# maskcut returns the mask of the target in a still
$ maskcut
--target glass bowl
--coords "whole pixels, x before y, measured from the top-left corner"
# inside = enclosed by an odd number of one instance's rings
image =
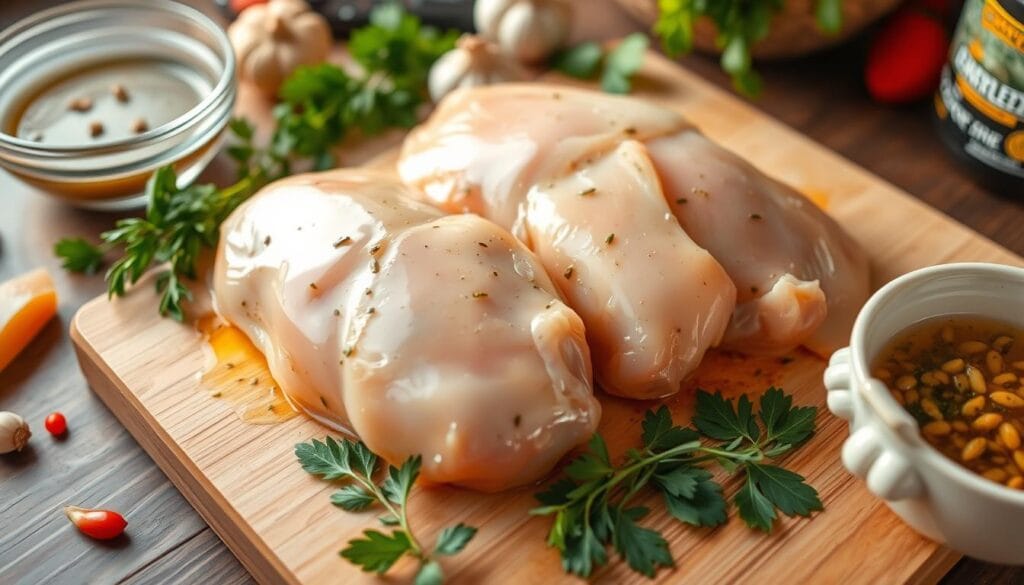
[[[144,186],[150,175],[160,166],[175,165],[181,186],[191,182],[215,156],[234,108],[236,93],[234,52],[223,29],[196,9],[168,0],[83,0],[42,11],[12,25],[0,34],[0,165],[16,177],[71,205],[96,209],[121,209],[144,204]],[[72,73],[130,59],[169,63],[184,72],[200,99],[196,105],[180,116],[133,136],[72,145],[49,145],[17,136],[17,122],[34,95]]]

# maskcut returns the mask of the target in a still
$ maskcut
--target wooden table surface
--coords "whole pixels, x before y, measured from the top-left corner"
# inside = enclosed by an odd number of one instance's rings
[[[77,367],[67,330],[72,315],[83,302],[103,292],[101,279],[69,275],[61,271],[50,249],[59,237],[77,234],[92,236],[110,225],[115,216],[77,211],[42,197],[0,170],[0,280],[42,265],[53,272],[61,298],[59,315],[0,377],[0,410],[16,411],[30,421],[35,435],[26,451],[0,458],[0,583],[250,583],[250,576],[106,408],[89,390]],[[865,42],[862,38],[842,48],[799,61],[762,67],[766,89],[756,106],[1013,251],[1024,256],[1024,208],[1017,201],[977,187],[947,155],[931,126],[927,104],[903,108],[882,107],[868,100],[859,77]],[[129,535],[106,545],[80,536],[60,512],[64,504],[116,508],[129,518]],[[944,583],[965,584],[1024,582],[1024,571],[965,559],[946,577]],[[590,0],[593,4],[578,37],[616,36],[638,27],[607,0]],[[691,56],[682,63],[720,86],[729,83],[712,59]],[[0,2],[0,27],[55,0],[22,3]],[[65,440],[53,440],[41,426],[46,414],[57,409],[66,414],[70,430]]]

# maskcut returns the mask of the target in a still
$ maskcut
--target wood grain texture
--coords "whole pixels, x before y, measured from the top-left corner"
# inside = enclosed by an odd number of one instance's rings
[[[114,304],[101,298],[86,305],[75,318],[71,332],[89,383],[253,575],[260,582],[329,583],[342,576],[347,583],[372,580],[335,555],[345,542],[376,522],[372,515],[339,513],[327,500],[332,487],[300,471],[291,453],[294,443],[325,434],[322,428],[301,416],[270,427],[240,423],[229,407],[217,403],[198,382],[208,365],[201,336],[193,328],[156,317],[150,287],[145,286]],[[819,489],[827,510],[810,520],[783,520],[770,538],[755,534],[736,522],[715,530],[692,530],[657,511],[648,522],[665,532],[681,568],[659,574],[663,582],[810,581],[857,583],[935,581],[957,558],[956,554],[916,535],[840,467],[839,449],[847,434],[845,423],[825,412],[821,360],[800,353],[796,361],[770,374],[802,403],[820,406],[818,435],[788,462]],[[917,267],[958,260],[981,260],[1021,264],[1021,259],[697,78],[652,55],[635,87],[638,94],[682,111],[711,136],[777,177],[801,189],[828,194],[828,209],[870,254],[876,285]],[[412,521],[430,535],[449,522],[462,521],[482,527],[471,547],[447,566],[449,576],[460,582],[552,582],[564,579],[555,552],[543,545],[547,520],[526,516],[533,503],[531,489],[512,490],[497,497],[442,487],[416,490]],[[606,410],[600,428],[615,453],[637,443],[640,414],[648,405],[601,397]],[[745,376],[723,377],[715,362],[696,374],[699,384],[732,392],[762,388]],[[596,575],[603,582],[645,582],[618,563]],[[687,392],[667,401],[680,423],[687,419],[693,393]],[[408,562],[397,567],[398,575],[407,577],[412,568]]]
[[[146,583],[251,583],[251,577],[87,386],[78,370],[66,329],[76,309],[103,290],[100,279],[67,275],[49,251],[56,239],[69,235],[95,236],[118,216],[73,210],[52,201],[0,170],[0,280],[45,265],[55,276],[61,297],[59,318],[0,376],[0,409],[18,411],[34,426],[32,450],[15,457],[0,458],[0,583],[35,585],[39,583]],[[765,93],[752,105],[1019,254],[1024,254],[1024,208],[1015,199],[979,187],[950,159],[931,128],[928,103],[894,108],[870,102],[859,76],[867,44],[866,35],[843,47],[800,60],[758,66],[765,79]],[[129,513],[131,541],[111,549],[86,540],[68,526],[59,508],[66,503],[111,505]],[[643,28],[614,7],[614,0],[588,0],[587,18],[578,20],[574,38],[612,38]],[[943,580],[948,585],[1024,583],[1024,570],[964,559]],[[730,80],[721,73],[716,59],[696,56],[682,59],[682,66],[717,86],[728,89]],[[51,441],[40,428],[47,413],[58,408],[67,413],[73,433],[66,442]],[[0,28],[20,17],[64,0],[34,0],[30,2],[0,2]],[[202,177],[203,181],[231,180],[232,167],[218,164]],[[213,14],[212,0],[187,0]],[[156,522],[162,529],[141,528]]]

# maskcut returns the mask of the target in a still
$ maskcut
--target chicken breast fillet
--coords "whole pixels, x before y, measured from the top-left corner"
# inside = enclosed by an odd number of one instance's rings
[[[769,178],[749,164],[704,137],[678,113],[643,101],[584,90],[536,84],[508,84],[455,92],[443,101],[430,120],[407,138],[399,164],[400,176],[423,193],[423,198],[449,212],[474,211],[508,226],[535,250],[541,249],[530,226],[544,222],[529,199],[554,181],[575,173],[585,177],[592,165],[605,165],[608,154],[626,143],[642,163],[634,166],[653,168],[648,192],[658,192],[693,248],[710,253],[720,267],[717,272],[701,264],[682,278],[713,284],[723,268],[733,287],[718,286],[716,301],[691,304],[693,289],[679,288],[674,304],[692,307],[691,320],[706,320],[709,332],[725,321],[717,311],[732,313],[721,340],[724,346],[747,352],[780,353],[802,344],[824,355],[844,343],[856,313],[869,294],[868,260],[855,243],[822,211],[793,190]],[[646,234],[655,213],[638,220],[629,214],[601,219],[618,240],[628,233]],[[580,312],[595,350],[602,345],[590,312],[574,304],[575,295],[566,291],[566,298]],[[632,191],[616,182],[592,185],[598,192],[637,199]],[[702,340],[687,339],[698,355],[721,338],[707,334]],[[603,385],[618,364],[596,364],[597,378]],[[552,265],[545,254],[538,253],[557,284],[559,264]],[[645,397],[647,392],[612,388],[615,393]],[[613,340],[604,345],[617,348],[626,346]],[[652,261],[647,268],[660,271],[662,266]],[[645,293],[633,292],[638,304]],[[581,196],[576,204],[583,206],[589,201]]]
[[[273,183],[236,210],[223,225],[213,281],[218,312],[242,330],[266,355],[272,375],[292,402],[315,417],[356,433],[370,449],[396,465],[412,455],[423,456],[422,473],[428,481],[453,483],[489,491],[527,483],[542,477],[564,453],[593,435],[601,410],[593,396],[590,359],[582,321],[565,303],[532,253],[502,228],[476,215],[447,216],[407,197],[407,189],[393,179],[366,171],[336,171],[295,177]]]
[[[684,229],[724,265],[738,288],[737,307],[723,346],[757,353],[780,353],[802,344],[825,358],[848,342],[855,317],[870,294],[870,270],[866,255],[844,230],[815,204],[791,188],[763,174],[747,162],[697,132],[684,132],[651,140],[647,147],[667,193],[678,195],[671,208]]]
[[[541,86],[506,85],[457,93],[443,101],[435,115],[407,138],[399,165],[400,177],[420,190],[424,198],[448,212],[476,212],[510,229],[533,249],[569,303],[582,316],[595,357],[596,378],[606,392],[633,398],[656,398],[678,392],[681,380],[698,366],[706,350],[720,342],[733,311],[736,289],[722,266],[683,231],[673,216],[642,138],[673,131],[677,119],[667,119],[662,110],[641,102],[606,101],[586,92]]]

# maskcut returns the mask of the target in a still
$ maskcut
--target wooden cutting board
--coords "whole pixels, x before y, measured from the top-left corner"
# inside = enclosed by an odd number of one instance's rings
[[[300,415],[266,425],[241,421],[231,401],[213,394],[232,394],[256,377],[269,384],[259,357],[240,345],[242,375],[214,372],[213,352],[194,324],[181,325],[157,316],[152,288],[148,282],[115,303],[100,297],[81,308],[70,328],[83,370],[91,386],[260,583],[352,583],[376,581],[337,556],[347,541],[377,524],[375,515],[346,513],[328,503],[335,487],[303,473],[292,454],[294,444],[327,434],[326,429]],[[686,390],[668,401],[678,424],[688,422],[693,387],[755,393],[774,383],[795,394],[796,403],[818,405],[818,433],[786,462],[819,490],[826,509],[811,519],[782,519],[770,536],[751,532],[736,517],[718,529],[694,529],[670,519],[656,501],[646,523],[664,532],[679,567],[658,573],[657,582],[814,582],[874,583],[935,582],[959,556],[915,534],[840,466],[840,448],[848,433],[846,423],[827,412],[821,376],[825,363],[807,353],[793,352],[793,361],[712,354]],[[634,93],[683,112],[712,137],[776,177],[799,188],[823,205],[870,254],[876,286],[917,267],[955,261],[989,261],[1021,265],[1023,260],[657,55],[650,55]],[[550,519],[529,517],[534,487],[489,496],[449,487],[416,488],[411,509],[412,522],[429,542],[441,527],[461,521],[481,528],[464,553],[443,562],[452,583],[552,583],[571,580],[562,573],[557,552],[544,545]],[[602,396],[605,412],[600,428],[616,454],[638,444],[641,413],[655,403],[630,402]],[[617,562],[595,574],[596,582],[649,582]],[[409,582],[415,568],[409,561],[393,568],[391,582]],[[726,483],[729,493],[739,486]]]

